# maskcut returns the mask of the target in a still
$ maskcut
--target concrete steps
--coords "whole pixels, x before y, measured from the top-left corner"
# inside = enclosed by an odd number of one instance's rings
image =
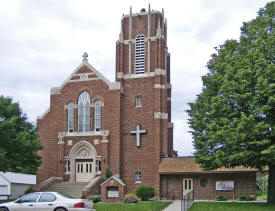
[[[59,192],[70,196],[74,198],[80,198],[82,194],[82,188],[88,184],[86,183],[79,182],[75,183],[63,182],[61,183],[57,183],[51,186],[47,191],[54,192]]]

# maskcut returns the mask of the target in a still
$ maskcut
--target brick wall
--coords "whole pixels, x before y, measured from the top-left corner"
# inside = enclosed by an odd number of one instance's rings
[[[183,182],[183,178],[193,178],[194,200],[214,200],[216,196],[221,195],[226,195],[227,199],[232,200],[234,194],[234,199],[241,195],[252,195],[256,196],[256,172],[246,173],[215,173],[211,174],[181,175],[161,175],[161,186],[163,195],[168,196],[169,200],[173,198],[173,195],[176,199],[180,199],[182,196]],[[217,181],[225,181],[227,180],[234,181],[235,191],[217,191],[215,187]],[[207,180],[207,186],[204,188],[200,186],[200,180],[204,178],[208,179]]]
[[[115,162],[119,160],[120,148],[120,90],[109,90],[109,88],[103,80],[95,80],[91,81],[84,81],[71,83],[67,83],[60,91],[60,94],[51,94],[50,111],[42,119],[38,119],[39,135],[42,141],[43,150],[38,153],[42,158],[42,164],[37,173],[37,180],[38,184],[52,176],[59,176],[67,180],[68,176],[64,175],[64,170],[65,164],[64,157],[69,156],[69,153],[72,147],[77,143],[84,140],[90,143],[95,147],[98,154],[99,155],[103,156],[102,163],[102,172],[104,172],[105,165],[109,164],[114,173],[119,173],[120,162]],[[69,102],[73,102],[76,106],[78,103],[78,97],[83,91],[87,91],[90,95],[91,99],[91,105],[96,99],[100,99],[104,103],[101,114],[102,118],[101,126],[102,130],[109,130],[109,134],[108,141],[113,144],[106,150],[106,143],[94,144],[95,139],[103,140],[102,136],[83,137],[79,136],[63,138],[64,144],[58,144],[58,132],[67,132],[67,110],[65,107]],[[74,108],[74,131],[78,131],[78,109]],[[91,114],[90,121],[91,131],[94,131],[94,106],[89,109]],[[87,67],[83,66],[78,72],[87,72]],[[72,140],[72,145],[68,145],[68,140]]]

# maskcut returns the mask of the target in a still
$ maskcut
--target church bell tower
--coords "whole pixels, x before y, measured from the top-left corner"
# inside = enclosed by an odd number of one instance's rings
[[[120,170],[120,174],[123,180],[126,184],[126,192],[133,192],[139,184],[148,185],[153,185],[158,194],[160,184],[158,170],[161,157],[171,157],[173,152],[173,125],[171,122],[171,95],[170,72],[170,56],[167,45],[167,22],[164,16],[164,10],[160,11],[151,10],[149,4],[148,10],[144,9],[137,13],[133,13],[131,7],[129,14],[123,16],[121,22],[121,31],[119,35],[119,39],[116,44],[116,81],[120,82],[122,86],[123,92],[121,100],[121,144],[120,148],[121,152]]]

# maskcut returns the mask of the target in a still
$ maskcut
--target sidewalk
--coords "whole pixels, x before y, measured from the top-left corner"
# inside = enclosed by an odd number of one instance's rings
[[[172,201],[174,202],[162,211],[181,211],[181,200],[176,200],[174,201]]]

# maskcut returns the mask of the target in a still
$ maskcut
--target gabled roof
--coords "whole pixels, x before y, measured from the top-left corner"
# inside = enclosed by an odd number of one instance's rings
[[[202,170],[196,162],[194,157],[179,157],[175,158],[162,158],[159,167],[159,173],[162,174],[192,174],[205,173],[203,174],[212,173],[220,173],[249,172],[255,172],[259,171],[257,169],[247,168],[241,166],[233,168],[221,168],[214,170],[210,171],[206,171]]]
[[[52,87],[51,90],[51,95],[54,94],[59,94],[61,89],[68,83],[78,82],[81,81],[98,80],[102,80],[108,86],[109,90],[120,90],[122,93],[122,87],[120,82],[111,82],[106,78],[99,72],[86,60],[84,60],[70,75],[59,87]],[[37,119],[42,119],[49,113],[50,109],[49,107],[42,115],[37,117]],[[89,71],[87,71],[81,72],[81,68],[82,70],[84,68],[89,69]],[[79,77],[79,79],[73,80],[71,79],[77,78]],[[85,76],[82,80],[81,76]],[[92,76],[97,76],[95,77]]]
[[[0,176],[1,176],[10,183],[24,184],[28,184],[32,185],[36,184],[36,175],[25,174],[17,173],[7,172],[3,173],[5,172],[0,172]]]
[[[99,185],[102,186],[103,185],[112,179],[116,180],[118,182],[122,185],[125,186],[125,185],[121,179],[116,177],[117,176],[113,176],[111,177],[101,184]]]
[[[109,88],[110,90],[114,90],[121,89],[121,85],[120,82],[111,82],[106,78],[91,65],[88,61],[84,60],[70,75],[62,84],[60,87],[53,87],[51,90],[51,94],[57,94],[67,83],[74,82],[89,80],[94,80],[94,78],[90,78],[88,77],[84,79],[74,80],[71,79],[74,77],[79,77],[79,75],[89,73],[86,71],[82,73],[78,71],[81,69],[85,67],[89,69],[91,74],[93,74],[99,79],[105,82],[105,83]]]

